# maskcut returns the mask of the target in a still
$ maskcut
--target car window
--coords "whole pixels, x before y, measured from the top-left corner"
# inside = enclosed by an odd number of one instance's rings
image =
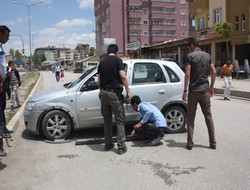
[[[176,73],[170,68],[166,66],[164,66],[164,67],[167,72],[169,76],[170,82],[172,83],[177,82],[181,81],[180,80]]]
[[[94,70],[95,70],[96,67],[94,67],[89,70],[85,72],[79,77],[68,83],[64,84],[64,87],[69,88],[73,87],[74,86],[80,82]]]
[[[146,63],[142,62],[144,63],[135,63],[134,66],[133,71],[133,75],[132,84],[149,83],[165,83],[166,81],[164,74],[160,66],[156,63]]]

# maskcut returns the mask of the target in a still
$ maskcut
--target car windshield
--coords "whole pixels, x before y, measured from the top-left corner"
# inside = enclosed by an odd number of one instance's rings
[[[92,68],[86,71],[79,77],[75,79],[70,82],[63,85],[65,88],[70,88],[74,86],[80,82],[93,71],[97,68],[95,67]]]

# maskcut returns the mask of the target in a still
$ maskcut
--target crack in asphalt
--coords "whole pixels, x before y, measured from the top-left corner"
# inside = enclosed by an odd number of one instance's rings
[[[56,157],[61,158],[65,158],[72,159],[76,157],[79,157],[79,155],[59,155]]]
[[[166,185],[170,187],[171,186],[177,182],[174,178],[173,180],[173,176],[186,175],[197,172],[199,170],[206,169],[202,166],[192,167],[188,168],[179,166],[172,166],[169,164],[164,164],[155,162],[148,160],[131,160],[133,159],[125,160],[120,160],[120,159],[118,160],[124,163],[124,162],[131,165],[131,164],[133,165],[140,164],[150,166],[153,171],[155,175],[162,179]]]

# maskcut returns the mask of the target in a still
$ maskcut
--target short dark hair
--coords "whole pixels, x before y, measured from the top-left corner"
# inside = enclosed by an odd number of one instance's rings
[[[1,34],[5,34],[5,32],[11,32],[11,31],[8,27],[4,25],[0,25],[0,32]]]
[[[141,100],[139,96],[138,95],[134,95],[131,99],[130,104],[131,102],[131,105],[137,104],[138,106],[141,102]]]
[[[195,38],[191,37],[189,39],[188,37],[187,43],[189,48],[191,45],[192,44],[194,45],[192,46],[198,47],[198,44]]]
[[[107,50],[108,54],[112,53],[116,54],[117,53],[119,49],[117,45],[115,44],[111,44],[109,45]]]
[[[8,66],[12,64],[13,64],[15,63],[11,60],[9,61],[8,62]]]

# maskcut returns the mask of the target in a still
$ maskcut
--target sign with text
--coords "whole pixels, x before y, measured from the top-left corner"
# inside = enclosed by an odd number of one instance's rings
[[[108,46],[108,45],[112,44],[116,44],[116,38],[104,38],[104,45]]]
[[[125,45],[125,49],[128,50],[137,50],[140,46],[140,42],[138,41],[134,42],[133,42]]]

